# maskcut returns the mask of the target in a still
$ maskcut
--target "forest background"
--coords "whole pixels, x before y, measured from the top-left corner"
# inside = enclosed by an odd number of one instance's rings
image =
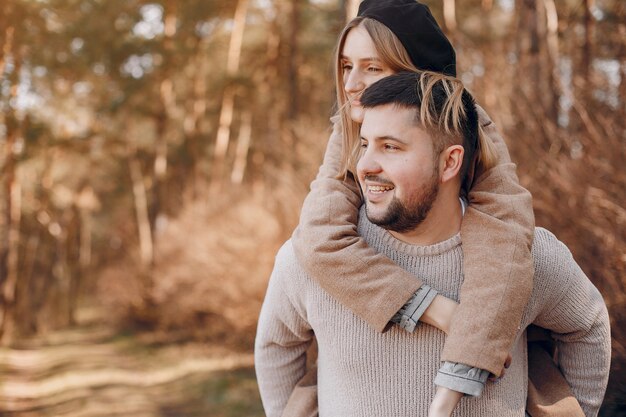
[[[323,155],[333,111],[332,53],[337,36],[348,18],[355,15],[359,0],[3,0],[0,6],[0,347],[0,415],[261,415],[249,361],[257,318],[275,253],[297,223],[300,206]],[[459,76],[500,128],[508,144],[522,184],[533,193],[537,224],[553,231],[570,248],[576,260],[605,297],[611,316],[613,344],[612,373],[602,416],[626,415],[626,18],[626,4],[619,0],[425,0],[457,49]],[[136,395],[158,384],[173,392],[169,383],[194,373],[191,369],[159,382],[120,382],[120,374],[103,373],[105,365],[117,369],[152,368],[155,363],[125,363],[118,354],[162,359],[159,349],[168,349],[171,366],[184,355],[215,360],[194,383],[203,388],[187,393],[205,404],[192,408],[175,399],[164,405],[160,392],[134,402],[135,412],[103,413],[115,395]],[[89,347],[118,346],[100,357]],[[88,400],[100,395],[100,404],[89,414]],[[92,363],[78,361],[82,351],[91,353]],[[211,382],[220,368],[220,380]]]

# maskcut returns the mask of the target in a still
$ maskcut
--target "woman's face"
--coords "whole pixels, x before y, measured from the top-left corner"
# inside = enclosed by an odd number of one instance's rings
[[[342,52],[340,57],[343,77],[343,84],[350,107],[350,117],[356,122],[362,123],[363,118],[363,108],[360,102],[360,97],[366,87],[379,80],[395,73],[381,59],[378,55],[376,48],[372,39],[364,27],[358,26],[348,32],[344,44]]]

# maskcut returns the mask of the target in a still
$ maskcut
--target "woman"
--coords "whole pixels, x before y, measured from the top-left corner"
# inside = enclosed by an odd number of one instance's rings
[[[397,72],[425,69],[456,76],[454,51],[425,6],[410,0],[365,1],[361,4],[358,17],[348,24],[339,38],[336,61],[336,82],[339,113],[332,119],[335,124],[322,167],[303,206],[300,224],[293,237],[293,243],[300,262],[314,279],[330,294],[379,331],[384,331],[392,321],[412,332],[418,320],[434,325],[449,334],[441,359],[445,362],[435,381],[439,387],[431,408],[431,415],[449,415],[463,394],[479,395],[489,373],[500,376],[532,286],[532,264],[530,249],[534,227],[531,195],[519,185],[504,142],[485,113],[480,108],[484,137],[473,177],[465,186],[470,204],[463,221],[462,229],[465,273],[460,305],[440,295],[382,255],[369,248],[357,234],[355,226],[362,197],[351,175],[359,153],[358,129],[363,116],[358,97],[365,88],[377,80]],[[300,385],[314,384],[314,377],[310,374]],[[297,391],[290,407],[296,407],[299,401]],[[468,381],[459,389],[458,381]]]

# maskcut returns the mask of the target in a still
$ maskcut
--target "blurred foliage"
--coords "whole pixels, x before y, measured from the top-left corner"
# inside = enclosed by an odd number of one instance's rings
[[[184,339],[229,341],[247,350],[250,346],[256,317],[276,250],[297,222],[299,207],[322,156],[333,108],[332,49],[351,2],[346,0],[160,0],[5,0],[0,6],[0,249],[0,331],[4,344],[74,323],[79,303],[105,304],[112,318],[139,328],[165,331]],[[549,228],[569,246],[580,265],[601,290],[610,309],[613,328],[614,364],[604,415],[624,413],[626,393],[626,193],[626,12],[623,0],[467,0],[445,14],[440,1],[427,1],[457,48],[459,75],[504,133],[523,184],[534,194],[537,224]]]

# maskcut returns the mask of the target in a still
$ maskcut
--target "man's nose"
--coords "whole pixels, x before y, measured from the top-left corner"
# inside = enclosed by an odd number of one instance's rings
[[[357,172],[359,177],[363,179],[366,175],[377,174],[382,173],[382,168],[377,159],[374,151],[368,148],[367,148],[362,151],[361,155],[357,164]]]
[[[344,88],[346,92],[352,94],[360,92],[366,87],[362,79],[361,75],[357,69],[352,69],[345,80]]]

